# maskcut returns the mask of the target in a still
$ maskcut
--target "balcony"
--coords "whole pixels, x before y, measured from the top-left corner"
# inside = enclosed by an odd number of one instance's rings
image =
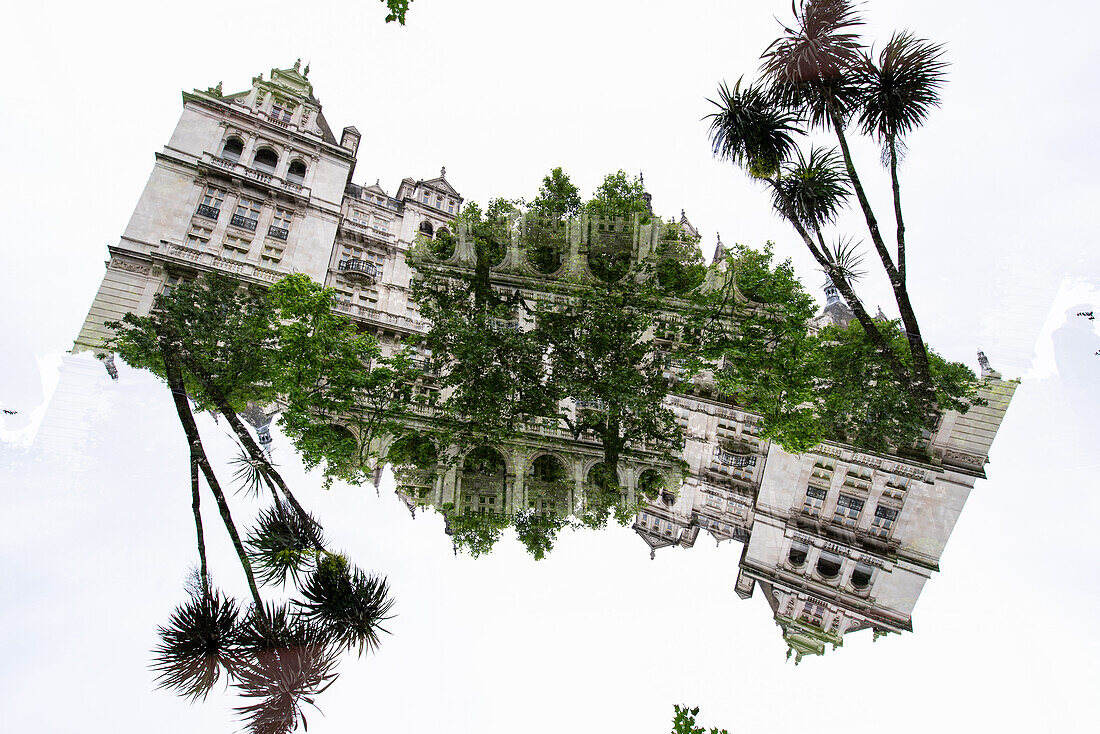
[[[289,177],[285,179],[275,176],[273,170],[269,170],[250,167],[241,161],[212,154],[207,152],[203,154],[203,158],[200,164],[210,170],[223,175],[229,175],[240,178],[244,178],[303,197],[308,198],[311,194],[311,190],[304,185],[304,181]]]
[[[257,228],[257,220],[243,216],[235,213],[231,218],[230,225],[247,230],[251,232],[255,232]]]
[[[338,271],[346,277],[356,279],[361,279],[371,283],[377,282],[380,277],[380,270],[375,263],[368,261],[356,259],[339,260]]]
[[[737,468],[755,467],[757,456],[752,453],[735,453],[720,446],[715,446],[715,461],[724,466],[728,466]]]
[[[273,225],[269,227],[268,236],[279,240],[286,241],[289,233],[288,229],[282,228]]]
[[[217,208],[209,206],[201,203],[197,208],[196,213],[197,215],[214,220],[218,220],[221,211]]]

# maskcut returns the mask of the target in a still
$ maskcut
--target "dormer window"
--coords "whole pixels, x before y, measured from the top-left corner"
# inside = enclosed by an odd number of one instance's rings
[[[271,118],[277,121],[284,122],[290,122],[293,113],[294,107],[293,103],[278,101],[278,100],[273,103],[271,114]]]
[[[301,185],[303,184],[306,171],[306,166],[301,160],[295,160],[290,165],[286,177],[287,181]]]
[[[277,154],[270,148],[261,148],[256,154],[254,158],[253,167],[258,170],[266,173],[273,174],[278,162]]]
[[[239,162],[243,149],[243,143],[239,138],[231,137],[226,140],[221,153],[221,158],[231,161],[235,163]]]

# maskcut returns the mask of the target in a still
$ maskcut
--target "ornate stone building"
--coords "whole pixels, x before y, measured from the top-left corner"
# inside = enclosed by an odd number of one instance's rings
[[[845,633],[871,627],[876,635],[911,630],[911,614],[924,583],[934,570],[969,492],[984,472],[988,451],[1017,384],[1000,378],[982,357],[983,394],[990,403],[961,415],[947,413],[929,436],[920,458],[863,453],[847,445],[826,442],[807,454],[793,456],[759,437],[758,417],[707,390],[707,373],[697,379],[697,391],[666,399],[684,433],[688,478],[680,485],[679,469],[645,458],[645,451],[620,465],[620,479],[630,501],[640,493],[647,497],[632,526],[652,552],[668,546],[692,547],[701,533],[745,544],[734,586],[744,599],[760,587],[796,659],[841,644]],[[156,156],[153,171],[119,243],[112,246],[103,282],[76,341],[76,349],[98,349],[105,334],[104,322],[149,310],[156,294],[204,271],[221,271],[248,283],[266,284],[290,273],[302,273],[336,290],[339,309],[391,347],[426,327],[410,297],[410,252],[419,235],[431,238],[450,225],[464,200],[442,171],[433,179],[404,178],[391,196],[376,182],[366,186],[353,183],[361,134],[351,126],[334,135],[304,70],[298,65],[255,77],[249,90],[225,95],[220,86],[184,94],[182,116],[166,146]],[[525,509],[564,517],[582,506],[590,472],[603,456],[597,441],[578,440],[557,425],[536,425],[511,444],[453,462],[443,474],[405,474],[399,493],[412,509],[421,504],[508,516]],[[559,273],[592,278],[590,255],[620,226],[572,222],[564,234]],[[545,279],[515,240],[494,273],[494,286],[537,294]],[[631,258],[644,259],[659,242],[657,227],[631,229]],[[848,315],[833,293],[819,323],[843,321]],[[452,265],[470,264],[460,239]],[[432,420],[427,406],[411,425]],[[256,415],[251,422],[266,431],[267,416]],[[681,230],[698,235],[682,213]],[[666,487],[650,496],[646,486]]]

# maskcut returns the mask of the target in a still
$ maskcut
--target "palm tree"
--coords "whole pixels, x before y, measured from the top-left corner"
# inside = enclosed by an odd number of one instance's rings
[[[930,407],[934,404],[934,388],[927,350],[907,292],[904,230],[897,165],[905,134],[922,124],[930,109],[939,103],[938,90],[943,80],[942,46],[918,39],[907,33],[895,33],[876,59],[865,49],[856,30],[864,23],[852,0],[800,0],[793,8],[796,21],[762,53],[763,86],[750,86],[751,93],[729,94],[724,85],[719,88],[718,112],[711,116],[711,138],[716,156],[729,159],[772,184],[776,209],[794,225],[819,263],[836,286],[879,351],[884,355],[896,376]],[[832,257],[810,222],[797,220],[798,203],[791,200],[800,182],[783,181],[789,173],[807,173],[802,157],[781,176],[759,175],[761,171],[774,171],[790,160],[791,146],[783,146],[779,166],[765,152],[754,148],[754,141],[818,128],[833,130],[838,142],[843,175],[860,205],[875,250],[888,277],[905,329],[912,365],[910,371],[899,356],[888,349],[884,337],[851,298],[840,254],[851,260],[855,250],[842,243],[832,248]],[[887,248],[851,154],[845,130],[854,118],[863,133],[876,138],[883,146],[883,160],[890,167],[897,232],[896,262]],[[753,107],[754,115],[747,115],[737,105]],[[830,166],[826,176],[833,179],[837,167]],[[838,190],[833,192],[833,202],[843,198]]]
[[[712,149],[717,157],[727,159],[770,187],[774,209],[793,226],[819,265],[840,292],[874,345],[901,384],[911,384],[910,374],[869,315],[850,284],[859,276],[854,248],[843,241],[831,248],[825,244],[822,228],[834,221],[851,192],[835,152],[812,147],[809,156],[802,155],[791,134],[799,132],[797,115],[776,102],[776,96],[760,85],[741,86],[740,80],[731,91],[725,84],[720,86],[718,100],[710,100],[719,110],[709,115]]]
[[[888,277],[904,325],[912,357],[915,388],[933,403],[933,386],[927,351],[907,291],[904,266],[904,231],[897,174],[897,144],[900,137],[922,123],[930,109],[939,104],[938,89],[943,80],[942,46],[914,38],[910,33],[895,33],[880,55],[877,64],[865,50],[853,30],[864,23],[851,0],[803,0],[795,10],[795,27],[784,27],[784,35],[774,41],[762,56],[762,72],[772,85],[778,103],[798,112],[811,127],[831,128],[838,139],[847,174],[866,221],[871,240]],[[863,132],[878,137],[885,146],[884,157],[890,167],[897,228],[897,262],[891,257],[855,166],[845,132],[850,117],[857,116]]]

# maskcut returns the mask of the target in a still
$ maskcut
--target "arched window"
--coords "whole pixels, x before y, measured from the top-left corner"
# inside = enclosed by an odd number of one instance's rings
[[[536,459],[531,465],[529,471],[529,476],[534,480],[538,482],[553,483],[558,483],[565,482],[567,475],[565,467],[562,461],[557,457],[551,454],[543,454]]]
[[[304,181],[306,170],[305,164],[299,160],[295,160],[290,165],[286,177],[288,181],[301,185]]]
[[[865,589],[870,583],[871,576],[873,572],[873,567],[867,564],[862,563],[858,563],[851,576],[851,582],[852,586],[858,589]]]
[[[274,173],[276,167],[278,162],[278,157],[274,150],[267,148],[262,148],[255,154],[253,166],[258,170],[268,173]]]
[[[658,472],[651,469],[647,469],[640,474],[637,486],[642,495],[649,501],[655,501],[661,496],[662,492],[665,488],[665,484],[664,480]]]
[[[440,236],[445,236],[449,234],[449,230],[445,227],[441,227],[437,230],[437,234]]]
[[[221,158],[235,162],[239,162],[243,149],[243,143],[239,138],[231,137],[225,141],[221,154]]]
[[[794,541],[791,546],[788,556],[788,560],[792,566],[799,567],[805,564],[809,549],[807,545],[799,541]]]
[[[432,237],[434,232],[432,224],[428,221],[424,219],[419,226],[419,232],[424,235],[428,237]]]
[[[816,569],[821,576],[827,579],[832,579],[838,577],[841,567],[841,557],[828,551],[823,551],[816,565]]]

